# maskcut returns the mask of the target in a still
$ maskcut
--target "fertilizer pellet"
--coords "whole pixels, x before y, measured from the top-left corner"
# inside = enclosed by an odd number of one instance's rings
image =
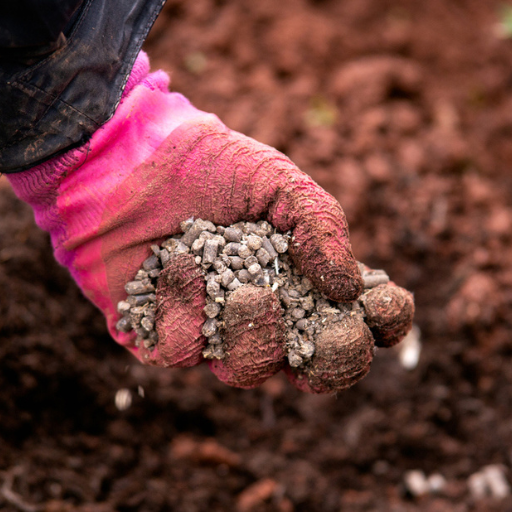
[[[350,304],[338,304],[328,300],[314,288],[311,280],[299,274],[292,264],[287,252],[292,239],[290,233],[278,233],[267,221],[240,223],[227,227],[217,226],[208,221],[188,219],[180,224],[183,234],[168,239],[159,246],[151,245],[152,254],[144,261],[134,280],[126,284],[127,299],[119,302],[118,311],[122,316],[117,325],[118,331],[129,332],[132,328],[137,334],[136,344],[152,349],[158,341],[155,325],[156,296],[155,291],[159,274],[169,263],[173,256],[189,252],[195,257],[195,263],[203,269],[206,283],[206,304],[204,312],[206,318],[201,331],[208,341],[202,355],[207,359],[223,359],[226,355],[223,345],[223,312],[225,302],[230,293],[245,285],[268,287],[278,296],[284,311],[284,322],[287,327],[286,346],[290,366],[300,368],[305,366],[315,353],[315,340],[327,326],[341,321],[346,317],[355,315],[365,317],[364,300],[360,299]],[[369,270],[360,263],[365,289],[370,289],[389,282],[389,278],[383,270]]]
[[[126,292],[130,295],[135,295],[142,294],[155,291],[154,285],[150,282],[148,278],[138,281],[133,281],[126,283],[125,288]]]

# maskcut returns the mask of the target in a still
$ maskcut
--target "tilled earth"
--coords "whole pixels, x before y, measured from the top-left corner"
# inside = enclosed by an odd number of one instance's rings
[[[396,283],[414,292],[422,349],[418,366],[408,371],[399,362],[397,348],[378,352],[368,377],[336,397],[300,394],[280,374],[250,392],[230,388],[217,381],[204,366],[187,370],[161,370],[141,366],[109,338],[102,317],[82,296],[65,271],[54,262],[47,235],[35,228],[30,210],[16,199],[2,179],[0,189],[0,509],[8,511],[318,511],[511,511],[512,497],[477,497],[467,484],[471,476],[489,464],[499,464],[510,483],[512,458],[512,142],[512,41],[499,26],[503,4],[493,0],[398,0],[250,1],[169,0],[146,45],[154,65],[172,72],[172,88],[187,95],[199,108],[216,113],[231,127],[279,148],[340,200],[348,216],[355,256],[374,268],[384,268]],[[414,496],[405,488],[404,477],[413,469],[444,477],[439,493]]]

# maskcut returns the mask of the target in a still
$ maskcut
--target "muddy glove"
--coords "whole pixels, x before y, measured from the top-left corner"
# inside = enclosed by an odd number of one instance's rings
[[[185,367],[200,364],[206,340],[200,331],[204,322],[205,282],[191,254],[174,261],[161,278],[157,293],[159,341],[153,350],[134,345],[135,334],[118,332],[115,326],[120,317],[116,309],[117,303],[126,297],[125,284],[133,279],[142,262],[150,255],[150,245],[159,243],[169,236],[180,232],[180,222],[191,217],[206,219],[226,226],[242,220],[266,219],[282,232],[293,230],[294,242],[289,250],[297,266],[326,295],[336,301],[350,301],[358,297],[362,289],[362,280],[349,243],[346,220],[339,204],[280,152],[226,128],[216,116],[196,110],[181,94],[168,92],[168,76],[160,71],[150,75],[147,55],[140,53],[114,117],[96,132],[85,145],[27,171],[8,176],[15,193],[34,208],[37,225],[50,232],[56,259],[68,268],[85,295],[105,313],[110,334],[143,362],[166,367]],[[243,341],[241,350],[231,358],[231,365],[213,365],[215,373],[225,382],[242,387],[253,387],[283,367],[282,324],[276,308],[260,306],[274,304],[277,299],[266,296],[252,311],[246,311],[231,327]],[[243,327],[251,314],[256,316],[261,329],[247,333]],[[256,346],[265,364],[247,357],[246,345]]]

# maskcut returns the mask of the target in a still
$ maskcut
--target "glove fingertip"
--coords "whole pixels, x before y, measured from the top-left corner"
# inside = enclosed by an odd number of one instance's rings
[[[201,332],[205,317],[203,310],[206,302],[206,290],[202,270],[195,264],[193,256],[187,254],[182,254],[173,258],[160,274],[156,294],[156,327],[158,338],[155,348],[147,349],[142,345],[139,350],[139,358],[143,363],[166,367],[173,367],[178,368],[194,366],[199,364],[203,361],[202,352],[206,344],[206,339]]]
[[[293,368],[288,366],[285,371],[291,383],[301,391],[318,394],[335,393],[351,387],[369,372],[374,353],[374,342],[371,332],[361,317],[346,316],[341,322],[324,329],[315,342],[315,352],[310,362],[304,367]]]
[[[363,290],[363,280],[355,259],[350,255],[340,257],[339,254],[331,258],[326,255],[312,255],[304,252],[299,255],[296,252],[293,256],[294,260],[303,262],[300,266],[301,272],[310,279],[318,290],[325,294],[328,298],[336,302],[351,302],[357,299],[361,294]]]
[[[282,318],[282,311],[277,298],[269,288],[262,288],[250,285],[246,285],[233,292],[228,299],[224,313],[225,331],[224,347],[225,357],[221,360],[212,360],[209,364],[212,371],[220,380],[228,385],[245,389],[254,388],[279,371],[284,366],[285,354],[284,326]]]
[[[405,289],[391,283],[386,285],[381,285],[374,288],[365,293],[362,298],[366,314],[366,321],[370,328],[374,337],[376,346],[383,347],[390,347],[395,345],[400,342],[411,329],[415,310],[413,294]]]

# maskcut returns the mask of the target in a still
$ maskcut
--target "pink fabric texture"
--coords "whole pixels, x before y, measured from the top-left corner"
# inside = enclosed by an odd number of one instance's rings
[[[86,296],[104,312],[111,335],[143,361],[162,366],[190,366],[202,361],[201,353],[205,340],[200,331],[205,318],[202,311],[205,301],[204,284],[197,279],[176,279],[174,296],[170,290],[162,302],[169,305],[157,348],[151,351],[133,346],[134,335],[116,332],[115,325],[119,317],[116,303],[125,297],[124,284],[131,279],[150,252],[149,246],[179,232],[179,222],[192,216],[227,225],[240,221],[266,219],[283,232],[292,228],[295,238],[290,251],[297,265],[318,287],[334,300],[350,301],[358,296],[362,288],[362,281],[348,241],[348,228],[340,205],[281,153],[227,128],[213,115],[196,110],[181,94],[168,92],[169,77],[161,71],[150,74],[147,55],[140,53],[115,115],[83,146],[25,172],[8,176],[16,195],[33,206],[37,225],[50,233],[57,260],[68,268]],[[220,363],[212,368],[222,380],[236,385],[227,368]],[[193,271],[185,263],[176,273]]]
[[[119,333],[113,328],[117,314],[115,307],[104,292],[108,288],[105,265],[101,257],[101,245],[100,226],[105,205],[129,174],[155,151],[169,133],[185,121],[205,114],[196,110],[183,95],[168,92],[169,76],[160,70],[149,75],[149,59],[145,53],[141,52],[134,66],[115,116],[92,136],[90,141],[83,146],[44,163],[28,171],[7,176],[18,197],[32,206],[37,225],[50,233],[56,259],[69,269],[87,297],[106,313],[111,334],[122,344],[129,344],[134,336]]]

